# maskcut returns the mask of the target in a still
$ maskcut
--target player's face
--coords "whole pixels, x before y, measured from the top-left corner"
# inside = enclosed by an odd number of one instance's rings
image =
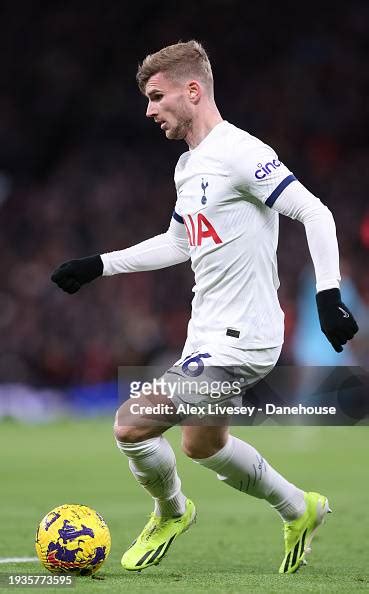
[[[155,122],[158,123],[168,139],[180,140],[185,139],[188,133],[191,128],[192,116],[191,104],[189,100],[187,86],[182,83],[173,81],[165,77],[164,73],[159,73],[154,75],[148,80],[145,91],[149,102],[145,116],[154,118]]]

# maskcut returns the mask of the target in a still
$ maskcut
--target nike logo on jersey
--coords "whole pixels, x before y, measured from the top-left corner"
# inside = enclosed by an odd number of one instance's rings
[[[344,310],[343,308],[339,307],[337,308],[343,313],[343,317],[346,318],[350,317],[349,316],[349,313]]]
[[[203,239],[210,238],[217,244],[223,243],[221,239],[217,233],[214,227],[208,219],[202,213],[198,213],[194,220],[191,215],[183,216],[183,219],[189,240],[190,246],[201,246]]]

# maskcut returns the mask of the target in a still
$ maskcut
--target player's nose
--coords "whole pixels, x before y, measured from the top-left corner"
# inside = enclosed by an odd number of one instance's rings
[[[150,101],[149,100],[146,112],[146,116],[149,117],[154,117],[157,113],[157,109],[156,109],[154,104]]]

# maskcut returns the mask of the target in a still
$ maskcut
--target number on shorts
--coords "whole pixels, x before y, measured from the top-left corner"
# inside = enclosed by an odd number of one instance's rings
[[[203,372],[204,368],[204,363],[201,358],[208,358],[212,356],[208,353],[201,353],[190,357],[186,359],[182,366],[182,370],[187,376],[194,377],[199,376]],[[188,365],[195,364],[198,366],[190,370]]]

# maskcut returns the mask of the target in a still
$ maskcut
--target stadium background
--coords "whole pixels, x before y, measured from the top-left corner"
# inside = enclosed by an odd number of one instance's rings
[[[195,38],[204,43],[213,65],[217,103],[224,118],[271,144],[296,176],[331,208],[337,224],[345,298],[359,320],[360,334],[339,358],[320,335],[314,300],[314,282],[303,226],[282,218],[279,249],[280,299],[286,315],[286,341],[280,363],[298,365],[367,365],[369,352],[369,224],[368,189],[368,73],[369,5],[364,2],[340,3],[325,11],[317,4],[244,3],[237,0],[189,3],[141,1],[127,5],[123,2],[49,2],[3,1],[0,8],[0,242],[1,264],[0,289],[0,419],[1,452],[13,452],[3,468],[9,486],[3,490],[3,508],[16,512],[12,498],[15,460],[23,469],[25,448],[35,439],[32,452],[34,461],[53,439],[52,423],[36,430],[9,421],[52,422],[71,414],[67,425],[55,425],[56,434],[70,445],[82,427],[83,438],[94,448],[81,417],[110,414],[115,407],[117,366],[169,364],[180,354],[190,310],[192,275],[189,264],[167,270],[102,279],[71,297],[60,292],[49,280],[51,271],[63,260],[123,248],[166,230],[175,200],[173,168],[185,144],[167,142],[161,132],[145,116],[146,103],[134,83],[138,63],[148,53],[173,42]],[[38,499],[44,488],[35,484],[28,525],[52,506],[58,488],[67,499],[67,490],[55,479],[55,490]],[[363,431],[350,441],[357,448],[365,438]],[[305,437],[300,448],[309,448],[313,438]],[[73,481],[79,494],[84,491],[78,480]],[[117,470],[123,464],[112,454]],[[20,491],[28,483],[18,478]],[[132,486],[132,499],[140,496]]]

